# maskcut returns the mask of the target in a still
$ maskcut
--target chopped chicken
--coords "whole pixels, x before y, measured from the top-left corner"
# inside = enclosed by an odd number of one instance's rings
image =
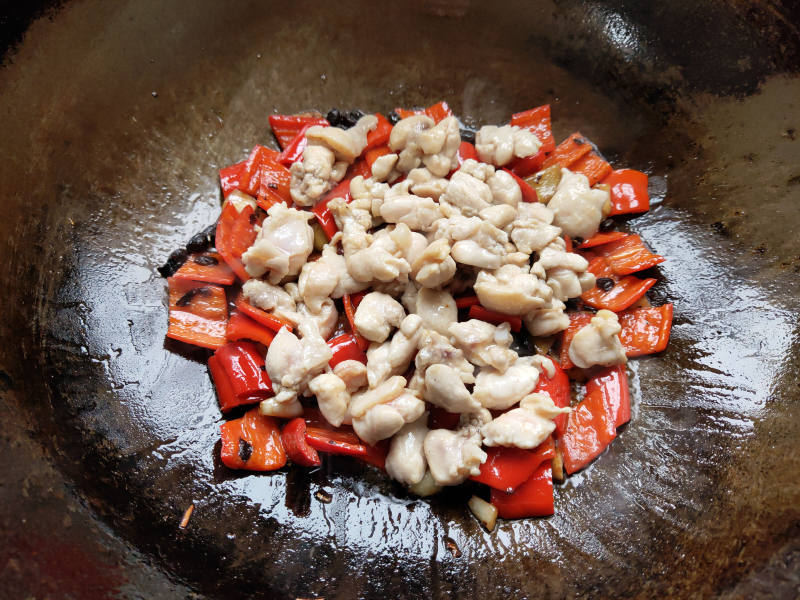
[[[247,302],[256,307],[274,314],[278,317],[294,321],[296,318],[296,302],[292,297],[285,289],[257,279],[249,279],[242,287],[243,295]]]
[[[425,403],[409,390],[405,389],[405,378],[395,375],[377,387],[353,396],[350,406],[350,414],[352,418],[352,424],[357,435],[363,440],[371,445],[380,440],[388,438],[401,429],[404,424],[417,420],[425,410]]]
[[[488,183],[496,171],[493,165],[471,159],[467,159],[463,163],[458,171],[468,174],[484,183]]]
[[[474,383],[474,367],[465,357],[464,352],[451,344],[448,338],[434,331],[423,330],[418,340],[418,352],[415,359],[416,370],[415,375],[423,378],[427,368],[434,364],[443,364],[453,367],[459,374],[463,382],[467,384]]]
[[[539,378],[539,371],[533,361],[533,357],[520,357],[504,373],[492,367],[483,367],[477,375],[473,396],[484,408],[503,410],[509,408],[518,402],[535,388]]]
[[[456,263],[450,255],[451,247],[449,241],[445,238],[440,238],[430,243],[414,260],[410,261],[412,278],[422,286],[428,288],[434,288],[439,287],[451,281],[457,272]]]
[[[268,349],[265,361],[265,368],[272,382],[276,402],[283,404],[296,401],[297,396],[304,388],[309,380],[324,370],[332,356],[332,351],[311,322],[303,321],[300,326],[301,340],[284,327],[277,333]]]
[[[481,448],[481,434],[470,428],[454,431],[439,429],[431,431],[426,436],[423,447],[429,470],[436,484],[443,486],[447,486],[460,484],[472,475],[477,475],[480,471],[480,465],[486,461],[487,455]]]
[[[514,158],[524,158],[536,154],[541,146],[539,139],[531,131],[514,126],[506,125],[500,127],[488,125],[483,127],[477,132],[475,145],[479,157],[483,162],[490,163],[496,166],[503,166],[509,163]]]
[[[542,308],[537,309],[529,313],[522,318],[529,333],[534,337],[544,337],[549,336],[564,330],[568,327],[570,322],[569,318],[565,312],[566,307],[564,303],[556,298],[552,298],[549,303],[545,304]]]
[[[523,315],[542,307],[552,298],[552,291],[545,282],[540,280],[526,268],[520,267],[513,264],[507,264],[492,272],[482,271],[478,274],[474,288],[476,294],[482,306],[492,310],[512,315]]]
[[[333,373],[325,373],[317,376],[309,382],[308,387],[310,392],[316,396],[320,411],[328,422],[335,427],[340,426],[344,420],[347,414],[347,410],[350,399],[350,395],[347,390],[347,386],[343,380]]]
[[[498,170],[486,181],[492,193],[493,204],[499,204],[508,205],[514,208],[518,207],[522,200],[522,193],[519,185],[512,175],[503,170]]]
[[[578,254],[566,251],[566,246],[563,239],[557,238],[541,251],[539,258],[530,272],[540,274],[545,271],[547,284],[553,290],[553,296],[562,301],[578,296],[595,286],[595,276],[588,270],[588,261]]]
[[[399,174],[395,169],[395,165],[397,164],[399,157],[397,153],[390,153],[385,155],[381,156],[374,160],[371,168],[372,178],[375,180],[381,182],[395,180]]]
[[[301,270],[298,282],[298,289],[304,303],[313,311],[319,311],[324,300],[333,295],[339,285],[341,278],[346,276],[347,271],[345,258],[338,254],[330,244],[323,246],[322,255],[318,260],[306,263]]]
[[[338,363],[333,369],[333,373],[343,381],[349,394],[353,394],[361,388],[366,386],[368,382],[367,375],[367,366],[357,360],[350,359]]]
[[[242,261],[248,273],[253,277],[258,277],[269,271],[269,279],[271,283],[278,283],[288,275],[297,275],[313,250],[314,232],[307,222],[313,217],[313,213],[288,208],[282,203],[277,203],[268,210],[268,216],[261,228],[254,243],[242,256]]]
[[[422,326],[427,329],[435,331],[443,335],[447,335],[450,325],[457,322],[458,310],[454,299],[450,293],[446,291],[421,288],[417,294],[415,312],[422,318]]]
[[[329,148],[335,155],[337,160],[350,164],[362,153],[367,144],[367,134],[377,126],[378,120],[374,115],[367,115],[360,118],[354,126],[346,130],[334,127],[313,126],[307,130],[305,136],[309,147],[319,146]]]
[[[384,342],[389,336],[393,327],[398,327],[406,315],[401,304],[388,295],[378,292],[371,292],[364,297],[355,312],[354,323],[359,333],[369,340],[375,342]]]
[[[303,415],[303,406],[296,398],[287,402],[280,402],[276,396],[262,400],[259,404],[259,413],[266,416],[281,418],[294,418]]]
[[[504,229],[509,225],[514,222],[517,216],[517,212],[514,207],[507,204],[495,204],[481,210],[478,217],[488,222],[499,229]]]
[[[448,116],[437,124],[427,115],[414,115],[399,121],[392,130],[389,141],[389,146],[392,151],[398,153],[399,157],[395,167],[398,171],[406,173],[423,165],[435,176],[443,177],[458,166],[457,155],[458,148],[461,142],[457,119]]]
[[[409,191],[417,196],[432,198],[434,200],[438,201],[447,188],[448,180],[442,177],[436,177],[427,168],[418,168],[411,170],[408,174],[407,179],[410,183]]]
[[[541,203],[520,203],[516,217],[511,226],[510,238],[519,251],[528,254],[539,251],[561,236],[561,230],[551,224],[554,218],[551,210]]]
[[[444,193],[440,198],[440,203],[451,206],[460,214],[466,217],[473,217],[478,215],[480,211],[490,206],[492,201],[492,192],[489,185],[469,174],[462,168],[452,175]]]
[[[409,314],[403,320],[391,340],[380,344],[372,344],[367,351],[366,377],[371,388],[375,387],[391,376],[403,374],[408,368],[417,351],[418,341],[422,331],[422,320],[419,315]]]
[[[410,194],[385,198],[380,208],[380,216],[389,223],[404,223],[412,229],[419,231],[428,231],[436,220],[442,217],[438,203],[430,198],[417,196]]]
[[[512,446],[525,449],[533,449],[542,443],[555,429],[554,418],[560,414],[570,412],[569,408],[557,408],[548,394],[533,393],[528,395],[520,401],[520,406],[502,414],[481,428],[484,446]]]
[[[573,238],[589,239],[598,231],[600,223],[608,212],[610,205],[610,196],[607,190],[590,188],[587,177],[580,173],[574,173],[566,169],[562,169],[562,176],[555,193],[546,206],[554,213],[554,225],[560,227],[565,234]]]
[[[326,147],[318,145],[308,145],[303,152],[302,160],[293,163],[291,167],[290,193],[293,201],[300,206],[312,206],[339,181],[344,177],[346,170],[346,163],[336,163],[336,156],[333,151]]]
[[[386,457],[385,468],[390,477],[408,486],[418,484],[423,478],[426,472],[427,464],[423,449],[424,441],[429,431],[427,425],[428,413],[424,412],[418,420],[405,424],[393,437]]]
[[[490,223],[478,217],[464,217],[457,214],[446,219],[441,219],[434,224],[431,233],[434,239],[446,238],[453,242],[451,249],[451,255],[456,262],[481,268],[492,269],[499,268],[503,263],[503,257],[507,252],[506,245],[508,241],[507,234]]]
[[[425,384],[424,399],[452,413],[469,413],[478,411],[481,407],[480,403],[473,399],[462,380],[458,371],[451,367],[443,364],[434,364],[427,368],[425,375]]]
[[[627,359],[619,337],[621,329],[616,313],[604,309],[597,312],[589,324],[577,331],[570,344],[568,354],[573,363],[580,368],[587,368],[594,365],[608,366],[625,363]]]
[[[496,326],[481,320],[472,319],[465,322],[453,323],[448,330],[456,346],[464,351],[469,361],[478,366],[489,366],[501,372],[505,372],[518,358],[517,353],[509,348],[513,340],[510,331],[510,326],[506,323]]]
[[[366,179],[362,176],[356,176],[350,182],[349,191],[352,201],[346,209],[341,206],[336,207],[340,218],[346,218],[345,211],[350,212],[353,219],[357,217],[360,227],[369,228],[375,221],[368,213],[373,217],[380,217],[379,209],[390,189],[389,185],[381,182],[372,177]],[[360,212],[352,214],[354,210]]]
[[[303,320],[311,320],[322,337],[327,339],[335,329],[338,321],[338,312],[332,299],[326,297],[319,305],[318,310],[314,311],[308,306],[302,302],[297,305],[298,311],[296,316],[290,320],[293,324],[299,326]]]

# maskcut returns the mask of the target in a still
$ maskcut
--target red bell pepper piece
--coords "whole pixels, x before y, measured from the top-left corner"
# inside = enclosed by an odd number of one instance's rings
[[[479,159],[475,146],[471,142],[462,141],[459,147],[457,154],[457,158],[460,166],[468,159],[472,159],[478,161]]]
[[[213,354],[208,360],[208,366],[217,396],[220,408],[223,413],[227,412],[236,406],[250,404],[261,401],[262,397],[246,398],[237,398],[232,386],[225,372],[216,357]]]
[[[510,125],[528,129],[535,134],[541,143],[540,154],[552,152],[556,147],[555,141],[552,134],[551,121],[551,112],[550,105],[544,105],[512,115]]]
[[[306,442],[306,421],[301,417],[290,420],[283,428],[281,434],[281,438],[283,446],[290,460],[294,463],[302,466],[311,467],[322,465],[318,452]]]
[[[634,234],[627,236],[616,241],[597,246],[593,250],[597,255],[605,257],[613,272],[618,275],[627,275],[656,266],[666,260],[663,256],[652,253],[644,244],[639,236]]]
[[[246,165],[247,161],[246,160],[224,168],[220,170],[220,185],[223,193],[223,197],[226,198],[230,193],[236,189],[241,189],[244,179],[244,174],[246,170]]]
[[[589,324],[595,313],[587,312],[575,312],[573,313],[568,313],[570,320],[570,324],[562,334],[561,345],[559,360],[562,368],[567,370],[575,366],[570,359],[568,353],[569,346],[575,334],[583,327]]]
[[[242,176],[241,186],[238,189],[251,196],[255,197],[258,193],[261,181],[261,167],[267,160],[277,164],[278,152],[264,146],[256,145],[253,149],[245,162],[245,167]]]
[[[215,349],[225,344],[225,330],[228,316],[225,292],[222,287],[189,280],[170,277],[168,281],[169,291],[169,325],[166,337],[205,348]]]
[[[582,242],[578,247],[580,249],[590,248],[602,245],[628,237],[629,234],[619,231],[610,231],[608,232],[599,232],[590,238]]]
[[[257,234],[254,221],[255,207],[255,202],[243,194],[233,194],[226,200],[217,224],[215,242],[218,253],[237,276],[243,281],[250,278],[241,261],[241,256],[255,241]]]
[[[350,184],[350,179],[345,179],[324,196],[314,207],[312,211],[329,239],[333,237],[338,230],[333,216],[327,208],[329,201],[335,198],[344,198],[348,204],[351,199],[349,192]]]
[[[235,279],[234,273],[217,252],[211,251],[207,252],[192,254],[173,276],[176,279],[184,279],[224,285],[231,285]]]
[[[431,406],[428,421],[428,425],[429,429],[444,429],[453,430],[458,426],[460,419],[460,414],[449,412],[437,406]]]
[[[620,169],[612,172],[601,181],[610,186],[610,197],[612,208],[610,215],[614,215],[646,212],[649,208],[648,177],[645,173],[630,169]]]
[[[540,376],[536,387],[534,393],[547,393],[553,401],[556,406],[561,408],[570,406],[571,400],[571,391],[569,379],[565,371],[554,361],[552,360],[555,372],[552,378],[547,377],[546,372],[542,372]],[[563,433],[566,426],[567,418],[567,414],[562,414],[557,416],[554,420],[556,426],[555,433],[555,437],[560,437]]]
[[[259,342],[265,346],[269,346],[274,338],[275,332],[247,316],[238,310],[233,310],[228,321],[226,332],[226,337],[229,341],[248,340]]]
[[[563,235],[562,238],[564,239],[565,243],[565,251],[568,252],[573,252],[574,250],[574,246],[571,237],[567,236],[568,235]]]
[[[553,165],[557,165],[567,168],[585,155],[592,151],[592,147],[589,141],[579,132],[575,132],[555,148],[555,150],[543,161],[543,168],[547,168]]]
[[[525,181],[512,171],[506,169],[502,169],[513,177],[519,186],[522,194],[523,201],[528,202],[538,202],[538,196],[535,190]]]
[[[474,305],[470,307],[468,314],[469,317],[495,324],[499,324],[504,322],[508,322],[512,331],[519,332],[522,326],[522,321],[520,316],[509,315],[487,309],[479,305]]]
[[[412,110],[400,108],[395,108],[393,112],[397,114],[401,120],[418,114],[422,114],[422,111],[418,110]]]
[[[569,167],[571,171],[585,175],[589,181],[589,185],[592,186],[607,177],[612,171],[611,165],[594,152],[590,152],[579,159],[572,163]]]
[[[606,292],[599,284],[581,295],[583,302],[589,306],[599,309],[606,309],[616,312],[622,311],[635,303],[658,281],[654,278],[640,279],[632,275],[620,277],[614,273],[605,257],[598,256],[589,263],[588,271],[592,273],[599,279],[610,279],[614,286]]]
[[[354,295],[345,294],[342,299],[345,312],[350,327],[359,347],[365,352],[371,342],[359,334],[355,324],[355,309],[357,308],[357,304],[354,300]],[[362,293],[358,298],[358,304],[363,297]]]
[[[386,145],[388,143],[393,126],[391,124],[382,114],[378,113],[374,115],[378,118],[378,123],[375,129],[371,131],[367,134],[367,144],[364,150],[368,150]]]
[[[277,160],[282,165],[288,168],[294,163],[300,160],[307,145],[306,133],[309,128],[316,126],[329,127],[327,120],[321,119],[303,125],[300,130],[296,133],[293,139],[286,145]]]
[[[245,413],[243,417],[223,423],[220,427],[222,440],[221,459],[224,465],[232,469],[243,469],[255,471],[269,471],[281,468],[287,463],[287,457],[281,441],[280,432],[276,421],[272,417],[261,415],[257,407]]]
[[[610,419],[616,428],[630,421],[630,393],[627,373],[624,365],[616,365],[602,370],[586,382],[586,395],[599,394],[602,398]]]
[[[281,148],[284,149],[292,142],[303,128],[314,125],[329,126],[329,122],[323,118],[309,116],[287,115],[270,115],[269,118],[270,125],[277,140]]]
[[[389,447],[389,440],[380,440],[373,446],[364,443],[365,453],[363,456],[359,457],[362,461],[377,467],[382,470],[385,470],[385,462]]]
[[[547,152],[542,148],[540,148],[539,152],[535,155],[520,159],[511,164],[511,168],[512,172],[521,177],[527,177],[539,171],[543,168],[543,164],[547,157]]]
[[[555,455],[555,447],[552,437],[548,437],[541,445],[534,449],[522,449],[514,447],[494,447],[486,448],[487,459],[481,466],[479,475],[470,477],[470,479],[487,485],[494,489],[509,493],[513,492],[519,485],[527,481],[533,473],[543,462],[551,460]]]
[[[254,343],[247,341],[230,342],[216,351],[214,355],[217,362],[225,374],[236,397],[240,399],[245,398],[264,398],[272,395],[272,385],[264,367],[264,358]]]
[[[333,351],[333,355],[329,362],[329,366],[333,368],[342,361],[349,360],[356,360],[366,365],[367,358],[355,334],[343,334],[332,339],[327,342]]]
[[[471,295],[460,297],[455,299],[457,308],[462,309],[471,307],[480,303],[476,295]]]
[[[668,344],[673,316],[673,305],[669,303],[658,307],[640,308],[629,310],[620,314],[619,319],[622,330],[620,334],[620,339],[628,357],[632,357],[656,353],[664,350]]]
[[[307,426],[305,439],[308,445],[321,452],[359,457],[364,457],[367,453],[366,445],[359,439],[355,433],[344,430],[335,430],[331,429]]]
[[[554,504],[552,474],[552,466],[548,461],[539,466],[530,478],[510,494],[495,489],[491,490],[491,503],[497,508],[499,516],[506,519],[522,518],[538,516],[548,516],[554,514]]]
[[[444,100],[427,108],[419,110],[411,110],[399,108],[395,108],[394,111],[401,119],[420,114],[424,114],[430,117],[437,123],[449,116],[453,116],[453,113],[449,106]]]
[[[294,330],[290,321],[267,312],[248,303],[241,294],[234,301],[235,307],[244,314],[267,327],[277,333],[281,328],[286,327],[290,332]]]
[[[365,151],[364,158],[371,171],[373,164],[377,159],[390,153],[391,151],[387,145],[382,145]]]

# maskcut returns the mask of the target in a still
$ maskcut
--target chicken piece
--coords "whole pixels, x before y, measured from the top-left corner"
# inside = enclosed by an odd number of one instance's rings
[[[293,201],[300,206],[311,206],[333,187],[334,183],[342,179],[346,170],[341,168],[336,162],[336,157],[333,151],[326,147],[318,145],[309,145],[304,149],[302,159],[292,164],[290,168],[291,177],[290,184],[290,193]]]
[[[454,298],[446,291],[421,288],[416,298],[416,313],[422,318],[422,326],[427,329],[436,331],[443,335],[447,335],[449,326],[456,322],[458,317],[458,310]]]
[[[362,417],[372,408],[377,405],[387,403],[396,397],[403,393],[406,382],[405,378],[401,376],[393,376],[375,387],[353,396],[349,409],[350,415],[355,418]]]
[[[288,419],[297,417],[303,415],[303,406],[296,398],[287,402],[279,402],[275,396],[261,401],[259,404],[259,413],[263,415],[279,418],[284,418]]]
[[[301,340],[284,327],[277,333],[268,349],[265,361],[265,368],[272,382],[276,402],[286,404],[296,400],[297,396],[306,386],[309,380],[324,370],[332,356],[332,351],[313,325],[303,321],[300,326]]]
[[[503,166],[509,163],[514,157],[523,158],[536,154],[541,146],[539,139],[530,131],[516,126],[506,125],[500,127],[488,125],[483,127],[477,132],[475,145],[480,160],[498,166]]]
[[[458,212],[466,217],[473,217],[478,215],[480,211],[490,206],[492,201],[492,193],[490,187],[482,181],[465,172],[462,168],[452,175],[444,193],[439,200],[442,205],[449,205],[455,208]]]
[[[447,188],[448,180],[442,177],[435,177],[427,168],[417,168],[412,170],[408,173],[407,180],[411,182],[409,190],[416,196],[425,197],[438,201]]]
[[[414,115],[398,121],[393,128],[390,135],[389,144],[390,149],[399,155],[395,168],[399,171],[406,172],[420,166],[424,152],[420,146],[418,139],[420,133],[434,126],[434,120],[425,115]]]
[[[266,311],[272,313],[281,318],[287,319],[293,322],[297,319],[297,310],[296,303],[292,297],[286,290],[282,288],[257,279],[249,279],[242,287],[242,293],[247,302],[256,307]]]
[[[337,206],[337,210],[344,218],[344,212],[349,211],[353,217],[357,218],[361,227],[368,229],[376,222],[372,217],[380,217],[379,208],[390,189],[389,185],[381,182],[371,177],[366,179],[362,176],[358,176],[351,179],[349,191],[351,202],[347,209],[341,206]],[[353,214],[354,209],[357,214]]]
[[[598,188],[594,189],[590,188],[587,177],[580,173],[574,173],[566,169],[562,169],[562,176],[555,193],[546,206],[554,213],[554,224],[562,229],[563,233],[573,238],[589,239],[598,231],[600,223],[610,210],[610,196],[607,190]]]
[[[512,224],[510,238],[519,251],[529,254],[539,251],[561,236],[561,230],[551,224],[553,220],[553,213],[544,205],[540,203],[519,203],[517,214]]]
[[[510,408],[535,388],[539,378],[539,371],[533,361],[533,357],[520,357],[505,372],[501,372],[491,367],[484,367],[479,371],[473,392],[473,396],[484,408],[503,410]]]
[[[506,233],[478,217],[464,217],[459,214],[445,219],[441,219],[434,224],[429,237],[434,240],[445,238],[453,242],[451,249],[451,255],[456,262],[481,268],[492,269],[499,268],[503,263],[503,258],[507,252],[508,237]]]
[[[340,280],[346,272],[346,262],[343,256],[339,255],[333,246],[327,244],[323,247],[322,255],[318,260],[306,263],[302,268],[298,281],[299,292],[304,302],[312,311],[319,312],[322,302],[333,294],[339,285]]]
[[[405,316],[405,312],[401,304],[388,295],[378,292],[371,292],[364,297],[355,312],[354,323],[359,333],[372,342],[382,342],[387,339],[393,327],[399,327]]]
[[[370,387],[374,388],[391,376],[405,373],[417,351],[418,340],[421,333],[422,320],[419,315],[409,314],[403,320],[391,340],[382,344],[372,344],[367,351],[367,358],[366,375]]]
[[[504,229],[513,222],[517,216],[517,212],[515,208],[507,204],[498,204],[487,207],[480,211],[479,216],[483,220],[488,222],[499,229]]]
[[[522,193],[519,185],[512,175],[503,170],[498,170],[490,177],[486,181],[492,193],[492,202],[497,205],[508,205],[516,209],[522,199]]]
[[[540,445],[555,429],[554,418],[560,414],[570,412],[570,408],[560,408],[556,407],[549,395],[536,393],[528,395],[520,401],[519,407],[502,414],[481,428],[484,446],[512,446],[525,449],[532,449]]]
[[[457,271],[456,263],[450,255],[451,248],[448,239],[441,238],[426,246],[411,264],[411,274],[414,280],[422,286],[428,288],[434,288],[442,286],[452,280]]]
[[[394,436],[391,441],[385,464],[386,471],[389,476],[405,485],[414,485],[419,483],[423,478],[426,472],[427,464],[423,449],[424,440],[429,430],[427,426],[428,412],[423,412],[422,416],[413,422],[405,424]]]
[[[411,229],[418,231],[428,231],[436,220],[442,217],[438,204],[432,198],[425,198],[409,194],[408,195],[385,198],[380,208],[380,216],[389,223],[405,223]]]
[[[441,486],[458,485],[471,476],[479,474],[481,465],[486,461],[487,455],[481,448],[481,434],[468,429],[453,431],[442,429],[438,429],[429,432],[426,437],[423,446],[425,457],[431,474],[436,483]]]
[[[373,162],[371,170],[372,178],[376,181],[380,182],[391,181],[395,179],[399,176],[399,172],[395,170],[395,165],[397,164],[399,157],[397,153],[391,153],[379,157]]]
[[[489,366],[501,372],[505,372],[518,358],[517,353],[509,348],[513,340],[510,331],[510,327],[507,322],[497,326],[476,319],[471,319],[465,322],[451,324],[448,331],[455,345],[464,351],[469,361],[478,366],[484,367]]]
[[[367,198],[355,200],[349,203],[343,198],[332,198],[327,205],[328,209],[332,214],[341,233],[341,238],[343,253],[346,260],[350,258],[355,253],[368,247],[372,238],[368,231],[372,225],[371,200]]]
[[[423,378],[428,367],[434,364],[444,364],[454,368],[458,373],[464,383],[469,384],[475,382],[474,374],[474,367],[465,357],[464,352],[451,344],[448,338],[434,331],[422,330],[418,339],[418,350],[415,360],[415,377]]]
[[[269,282],[276,284],[288,275],[297,275],[313,250],[314,232],[307,222],[314,216],[310,212],[287,208],[282,202],[274,205],[267,211],[268,217],[264,222],[253,245],[242,256],[242,261],[248,273],[253,277],[259,277],[269,270]]]
[[[435,364],[428,367],[425,373],[424,399],[452,413],[471,413],[477,411],[481,408],[480,403],[473,399],[462,380],[458,371],[451,367],[443,364]]]
[[[360,361],[359,360],[345,360],[337,364],[333,369],[333,373],[344,382],[348,393],[352,394],[368,384],[367,373],[367,366]]]
[[[523,317],[523,321],[530,335],[534,337],[544,337],[549,336],[564,330],[568,327],[570,322],[569,318],[565,312],[566,307],[564,303],[556,298],[552,298],[549,302],[542,307],[532,311]]]
[[[543,307],[552,297],[552,291],[545,282],[540,280],[526,268],[520,267],[513,264],[507,264],[492,272],[482,271],[478,274],[474,288],[482,306],[492,310],[512,315],[524,315],[535,309]]]
[[[467,159],[463,163],[458,171],[468,174],[484,183],[488,183],[496,171],[493,165],[471,159]]]
[[[418,141],[424,153],[422,163],[435,177],[446,177],[450,172],[458,167],[457,152],[461,142],[460,132],[458,122],[455,117],[451,116],[442,120],[433,127],[418,134]]]
[[[298,326],[305,320],[310,320],[323,338],[328,339],[335,329],[338,321],[338,312],[332,299],[326,298],[319,303],[318,310],[314,311],[308,306],[302,302],[297,305],[297,313],[296,317],[290,319],[294,325]]]
[[[581,368],[587,368],[594,365],[608,366],[627,363],[627,359],[619,337],[621,329],[616,313],[604,309],[599,311],[591,320],[589,324],[580,329],[573,338],[568,351],[569,358],[577,366]]]
[[[557,238],[541,251],[539,259],[532,268],[532,273],[535,268],[537,273],[546,272],[547,283],[553,292],[553,296],[563,301],[569,298],[580,296],[584,292],[595,286],[595,278],[593,274],[587,271],[588,267],[588,261],[578,254],[566,251],[564,239]]]
[[[350,405],[350,413],[354,430],[360,438],[371,445],[380,440],[391,436],[402,428],[404,424],[417,420],[425,410],[425,403],[408,390],[404,389],[405,379],[401,376],[394,376],[377,387],[353,396]]]
[[[316,396],[319,409],[327,421],[335,427],[340,426],[345,418],[350,400],[350,396],[345,383],[341,378],[332,373],[324,373],[313,378],[308,385],[309,391]]]
[[[373,115],[365,115],[352,127],[346,130],[335,127],[312,126],[306,131],[307,147],[320,146],[330,149],[335,155],[337,160],[351,164],[363,151],[367,143],[367,134],[377,126],[377,118]]]

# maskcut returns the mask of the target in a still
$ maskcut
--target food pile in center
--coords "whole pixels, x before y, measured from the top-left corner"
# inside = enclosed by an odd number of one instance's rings
[[[220,172],[225,202],[215,232],[216,251],[205,249],[171,265],[169,337],[216,350],[208,363],[224,413],[243,405],[258,405],[242,416],[222,424],[222,461],[231,468],[271,470],[291,461],[302,466],[320,465],[319,452],[353,455],[375,465],[419,496],[472,479],[490,486],[489,503],[475,495],[469,505],[489,529],[497,518],[553,514],[553,480],[584,467],[608,445],[630,413],[625,365],[627,357],[661,351],[668,341],[672,306],[650,307],[644,294],[657,280],[631,275],[662,262],[637,236],[616,231],[609,215],[647,211],[647,175],[627,169],[615,171],[578,132],[556,147],[551,131],[549,105],[513,115],[510,125],[481,127],[469,142],[445,102],[420,111],[395,110],[391,122],[381,115],[328,113],[270,117],[282,153],[258,145],[248,159]],[[585,385],[583,400],[572,408],[569,376]],[[567,311],[567,304],[598,310]]]

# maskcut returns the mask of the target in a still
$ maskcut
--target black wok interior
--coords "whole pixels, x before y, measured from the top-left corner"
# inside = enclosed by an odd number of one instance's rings
[[[73,598],[639,597],[792,598],[800,596],[800,414],[799,280],[800,178],[800,9],[795,3],[736,1],[650,3],[554,1],[488,3],[466,0],[395,2],[121,1],[80,0],[9,8],[2,24],[6,48],[0,73],[0,151],[2,307],[0,365],[0,597]],[[220,414],[205,365],[206,353],[165,339],[165,284],[155,269],[177,247],[215,220],[220,206],[217,169],[240,160],[256,142],[273,145],[267,115],[335,107],[387,112],[396,106],[425,106],[444,98],[468,126],[504,122],[510,113],[550,102],[557,140],[578,129],[597,144],[612,163],[650,172],[652,210],[624,223],[669,260],[658,268],[653,303],[676,303],[671,344],[664,354],[632,361],[633,418],[594,465],[556,489],[556,514],[552,518],[502,522],[488,534],[466,510],[464,491],[425,501],[411,497],[373,470],[338,459],[315,471],[286,469],[270,474],[233,473],[217,460]],[[185,531],[177,525],[189,505],[196,507]],[[328,505],[314,496],[320,488],[333,495]]]

